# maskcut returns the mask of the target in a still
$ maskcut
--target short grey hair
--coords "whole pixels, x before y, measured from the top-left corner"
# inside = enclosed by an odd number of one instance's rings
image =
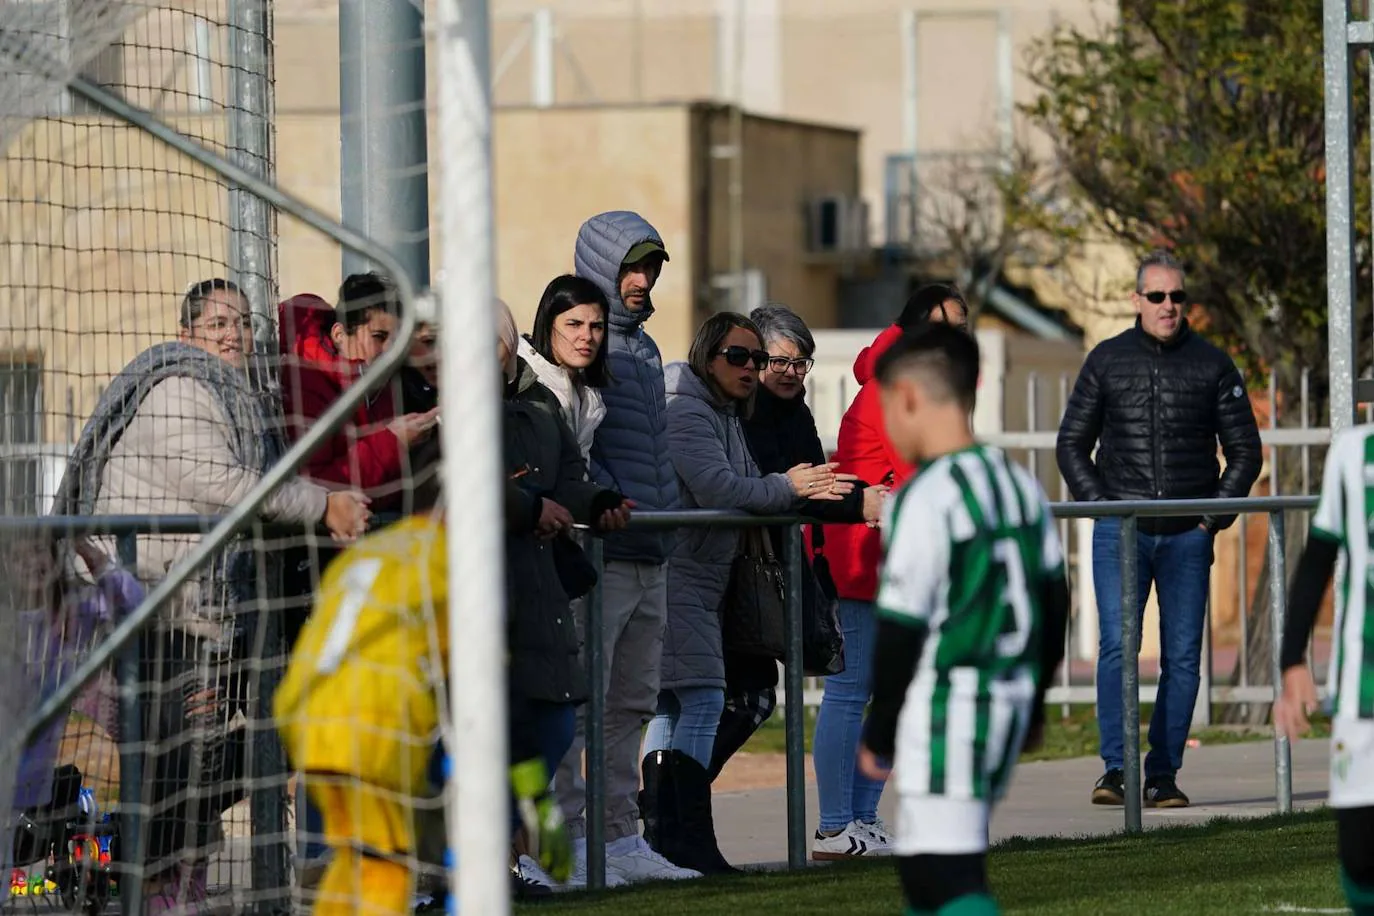
[[[811,331],[800,317],[788,307],[779,303],[770,303],[755,309],[749,316],[760,334],[765,349],[770,340],[782,340],[792,342],[805,357],[812,357],[815,351],[815,341]]]
[[[1143,293],[1143,281],[1145,273],[1149,268],[1163,268],[1176,272],[1180,278],[1180,285],[1185,285],[1186,276],[1181,262],[1170,253],[1163,250],[1157,250],[1152,252],[1140,261],[1137,271],[1135,289],[1137,293]]]

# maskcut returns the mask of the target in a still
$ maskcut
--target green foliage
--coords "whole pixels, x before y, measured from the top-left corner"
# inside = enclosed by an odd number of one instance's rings
[[[1137,252],[1168,246],[1186,261],[1191,298],[1202,307],[1209,336],[1229,346],[1245,370],[1276,370],[1281,391],[1295,392],[1302,367],[1311,367],[1318,405],[1326,404],[1326,250],[1322,3],[1285,0],[1121,0],[1119,20],[1083,27],[1063,26],[1034,44],[1028,55],[1028,75],[1042,95],[1021,110],[1051,140],[1068,181],[1069,199],[1043,220],[1045,231],[1060,240],[1104,233]],[[1368,79],[1362,62],[1352,80],[1358,231],[1365,240],[1370,232]],[[1372,278],[1369,244],[1358,248],[1359,289],[1368,289]],[[1366,306],[1358,310],[1360,342],[1374,333]]]

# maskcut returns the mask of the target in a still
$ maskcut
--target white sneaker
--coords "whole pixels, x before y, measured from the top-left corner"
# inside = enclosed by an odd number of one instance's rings
[[[683,880],[703,877],[700,872],[676,866],[651,848],[641,836],[635,835],[615,840],[607,846],[607,855],[606,859],[608,883],[612,872],[626,883],[634,883],[653,880]]]
[[[563,889],[585,889],[587,885],[587,845],[585,839],[575,839],[574,844],[574,859],[572,872]],[[607,889],[624,886],[627,882],[609,867],[609,854],[608,858],[604,886]]]
[[[869,853],[869,855],[884,856],[890,856],[895,854],[895,841],[881,818],[876,818],[872,823],[856,822],[860,828],[866,831],[874,840],[877,845],[878,849]]]
[[[519,877],[528,883],[555,890],[560,890],[561,886],[549,875],[542,868],[533,858],[527,855],[521,855],[518,860],[516,870]]]
[[[814,838],[811,857],[813,861],[828,861],[847,860],[860,857],[878,857],[892,854],[890,845],[881,845],[881,841],[870,831],[870,826],[853,821],[838,833],[832,836],[826,836],[817,831]]]

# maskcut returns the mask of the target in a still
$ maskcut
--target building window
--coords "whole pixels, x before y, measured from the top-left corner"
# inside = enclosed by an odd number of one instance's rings
[[[40,488],[43,460],[42,447],[42,376],[40,363],[26,358],[7,358],[0,355],[0,515],[34,515],[42,513],[44,502]]]

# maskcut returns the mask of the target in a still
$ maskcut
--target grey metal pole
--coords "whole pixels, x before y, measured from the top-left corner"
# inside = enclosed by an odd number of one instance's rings
[[[792,524],[785,529],[784,544],[786,568],[785,632],[786,636],[785,677],[786,795],[788,864],[790,869],[800,869],[806,866],[805,749],[803,686],[803,651],[801,582],[804,562],[800,525]]]
[[[589,596],[584,640],[589,694],[585,723],[586,770],[585,809],[587,852],[587,882],[590,890],[599,890],[605,886],[605,766],[604,723],[605,706],[604,677],[605,666],[603,634],[603,602],[604,556],[603,543],[600,538],[590,538],[591,560],[598,574],[598,583]]]
[[[258,563],[267,565],[265,570],[256,576],[259,597],[254,603],[254,657],[259,667],[253,704],[250,713],[257,721],[248,731],[247,761],[252,778],[250,799],[251,847],[251,886],[256,890],[254,912],[259,916],[284,916],[290,912],[291,856],[288,838],[286,777],[288,766],[285,749],[275,728],[272,701],[282,677],[286,653],[285,636],[278,607],[282,592],[282,569],[277,555],[269,553],[256,549]],[[262,525],[254,525],[253,541],[257,546],[265,543]],[[250,659],[241,659],[239,665],[250,664]]]
[[[1120,521],[1120,556],[1122,635],[1122,698],[1125,831],[1129,833],[1140,832],[1142,828],[1141,762],[1139,754],[1140,728],[1138,652],[1140,643],[1140,619],[1138,611],[1137,566],[1137,517],[1127,516]]]
[[[230,48],[230,104],[228,123],[230,150],[235,163],[261,179],[273,178],[273,112],[274,106],[273,55],[271,39],[272,17],[268,0],[229,0]],[[275,335],[274,311],[277,298],[275,212],[262,198],[236,183],[229,189],[230,237],[230,267],[238,284],[244,290],[252,308],[254,337],[260,352],[270,352]]]
[[[414,286],[427,286],[430,272],[427,152],[425,43],[422,11],[413,0],[339,0],[340,62],[341,191],[343,223],[380,244],[402,265]],[[344,250],[342,265],[344,275],[372,269],[374,265],[357,253]]]
[[[1351,141],[1352,104],[1351,83],[1351,51],[1348,34],[1349,0],[1323,0],[1324,72],[1328,317],[1330,428],[1333,435],[1355,422],[1356,403],[1355,394],[1354,308],[1357,301],[1355,245],[1356,241],[1353,145]]]
[[[1275,699],[1277,701],[1281,687],[1282,636],[1286,622],[1286,606],[1285,519],[1282,511],[1270,512],[1267,548],[1270,568],[1269,593],[1271,636],[1271,674]],[[1288,813],[1292,810],[1291,750],[1288,738],[1275,730],[1275,771],[1277,812]]]
[[[143,856],[144,841],[141,809],[143,780],[143,737],[141,704],[139,695],[141,639],[133,639],[119,652],[116,671],[117,677],[120,732],[120,782],[119,827],[123,864],[119,884],[121,912],[126,916],[139,916],[142,912]],[[137,569],[137,537],[131,533],[116,538],[116,548],[119,564],[131,572]]]

